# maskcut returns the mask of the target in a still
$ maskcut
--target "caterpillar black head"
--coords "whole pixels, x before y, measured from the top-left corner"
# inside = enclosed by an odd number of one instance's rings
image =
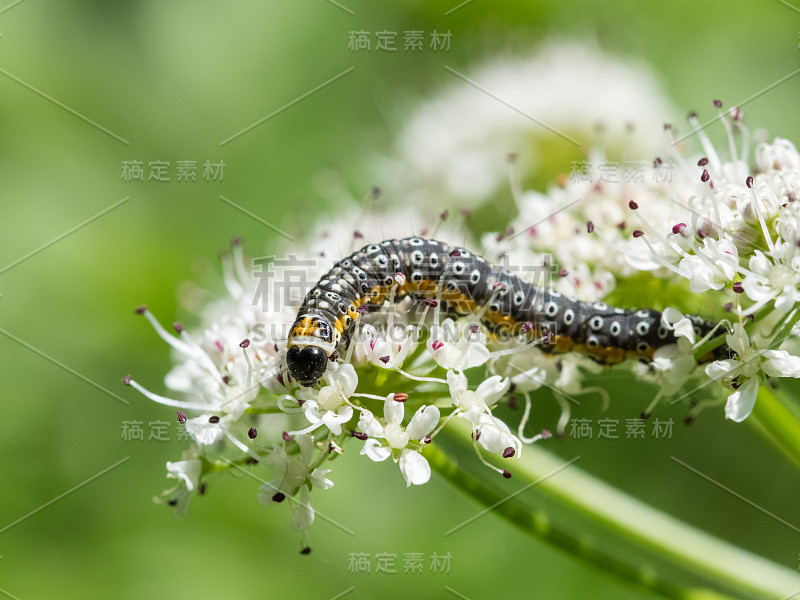
[[[314,386],[323,375],[326,370],[329,357],[323,348],[313,345],[305,346],[293,346],[288,350],[286,358],[289,370],[292,377],[302,385],[307,387]]]
[[[296,319],[289,338],[287,355],[286,360],[291,376],[303,386],[310,387],[316,384],[326,371],[329,358],[335,348],[334,329],[329,319],[321,315],[303,314]]]

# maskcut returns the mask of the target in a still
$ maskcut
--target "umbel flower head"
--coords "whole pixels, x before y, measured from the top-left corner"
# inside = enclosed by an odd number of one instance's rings
[[[581,164],[564,165],[565,175],[547,190],[527,190],[515,195],[517,213],[501,232],[465,229],[469,211],[450,214],[445,206],[433,221],[411,206],[377,208],[378,191],[369,194],[367,215],[355,202],[332,221],[325,215],[307,237],[284,247],[285,256],[247,262],[239,239],[222,259],[226,295],[202,309],[197,327],[174,323],[170,333],[144,305],[136,310],[174,350],[174,364],[164,380],[171,395],[160,395],[128,375],[123,381],[157,403],[170,407],[193,445],[176,461],[167,463],[167,476],[177,483],[158,497],[182,515],[213,473],[243,470],[262,482],[256,495],[260,504],[287,507],[291,526],[305,538],[317,512],[310,501],[335,484],[331,462],[343,453],[361,461],[396,465],[398,483],[407,487],[427,484],[432,475],[426,452],[453,420],[468,423],[475,455],[489,469],[509,478],[526,445],[564,434],[571,415],[570,398],[597,393],[607,405],[611,398],[595,378],[606,368],[580,352],[553,353],[552,330],[537,338],[531,323],[501,340],[483,325],[493,302],[471,307],[460,318],[444,312],[441,291],[420,301],[395,294],[414,273],[387,272],[390,294],[382,306],[358,306],[348,318],[358,320],[351,339],[333,352],[319,381],[306,388],[292,378],[286,363],[288,332],[308,289],[348,253],[369,243],[415,234],[463,244],[477,236],[487,261],[527,267],[516,272],[522,280],[589,303],[594,311],[608,311],[607,295],[635,288],[644,279],[665,282],[657,335],[675,341],[658,347],[645,361],[626,361],[615,367],[653,393],[647,406],[637,408],[646,419],[665,397],[690,397],[700,389],[705,399],[688,412],[689,421],[705,406],[725,404],[725,417],[737,422],[746,419],[757,404],[758,389],[769,378],[800,377],[800,357],[792,336],[800,315],[800,156],[792,143],[782,139],[757,145],[751,165],[749,137],[738,108],[725,112],[717,102],[720,122],[731,137],[727,156],[719,152],[691,115],[703,154],[687,157],[668,126],[659,156],[642,155],[634,177],[620,171],[612,178],[602,148],[595,148]],[[560,416],[555,424],[536,423],[535,401],[558,401]],[[492,170],[478,186],[471,186],[471,205],[487,200],[498,186]],[[719,324],[709,330],[689,312],[701,305]],[[462,171],[479,162],[478,157],[449,157]],[[459,133],[478,140],[486,134],[486,123],[476,120],[476,129]],[[289,293],[280,285],[298,278],[307,284]],[[492,289],[493,298],[508,291],[502,285]],[[627,68],[617,73],[621,81],[632,74]],[[459,182],[450,172],[443,183]],[[502,68],[498,77],[515,73]],[[415,124],[406,137],[414,140]]]

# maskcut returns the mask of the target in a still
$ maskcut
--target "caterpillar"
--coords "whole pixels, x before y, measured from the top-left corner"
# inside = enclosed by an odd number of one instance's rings
[[[599,302],[589,303],[568,298],[553,290],[537,287],[467,251],[435,240],[412,237],[368,245],[337,263],[308,293],[291,328],[287,344],[287,366],[292,377],[304,387],[315,386],[324,373],[328,362],[340,346],[347,344],[350,332],[361,314],[382,305],[390,296],[397,300],[406,297],[435,300],[443,314],[456,316],[474,313],[493,336],[524,334],[529,337],[543,338],[540,348],[547,353],[580,352],[601,363],[615,364],[631,358],[651,362],[655,350],[676,341],[673,332],[662,326],[660,312],[650,309],[628,311]],[[712,331],[716,324],[697,316],[690,316],[697,336],[701,337]]]

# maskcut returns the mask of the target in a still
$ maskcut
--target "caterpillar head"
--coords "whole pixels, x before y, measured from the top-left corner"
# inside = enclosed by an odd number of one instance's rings
[[[288,350],[286,358],[288,368],[292,377],[303,386],[308,387],[314,386],[324,374],[327,368],[327,364],[329,360],[328,355],[323,348],[315,345],[308,345],[304,346],[293,346]]]
[[[315,385],[326,371],[328,360],[335,347],[333,328],[329,320],[320,315],[310,314],[300,315],[295,322],[288,342],[287,361],[287,366],[292,377],[303,386],[310,387]]]

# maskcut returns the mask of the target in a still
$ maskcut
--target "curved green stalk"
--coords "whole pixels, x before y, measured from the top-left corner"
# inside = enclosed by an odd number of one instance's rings
[[[767,385],[760,385],[754,411],[746,421],[754,423],[763,435],[788,456],[796,464],[800,468],[800,410],[789,401],[785,393],[779,389],[773,390]]]
[[[540,538],[589,563],[621,578],[629,583],[668,598],[684,600],[705,600],[729,598],[766,599],[783,599],[800,590],[800,574],[727,543],[645,504],[585,473],[576,465],[563,462],[536,446],[525,447],[524,455],[513,467],[514,479],[525,484],[522,491],[512,495],[496,484],[497,474],[487,469],[478,474],[465,470],[456,457],[471,449],[468,427],[454,423],[437,438],[437,443],[426,447],[424,453],[435,471],[471,497],[534,537]],[[537,505],[550,504],[559,513],[553,516],[531,506],[534,498]],[[581,522],[591,524],[600,534],[589,537],[585,530],[574,525]],[[447,533],[458,535],[458,526]]]

